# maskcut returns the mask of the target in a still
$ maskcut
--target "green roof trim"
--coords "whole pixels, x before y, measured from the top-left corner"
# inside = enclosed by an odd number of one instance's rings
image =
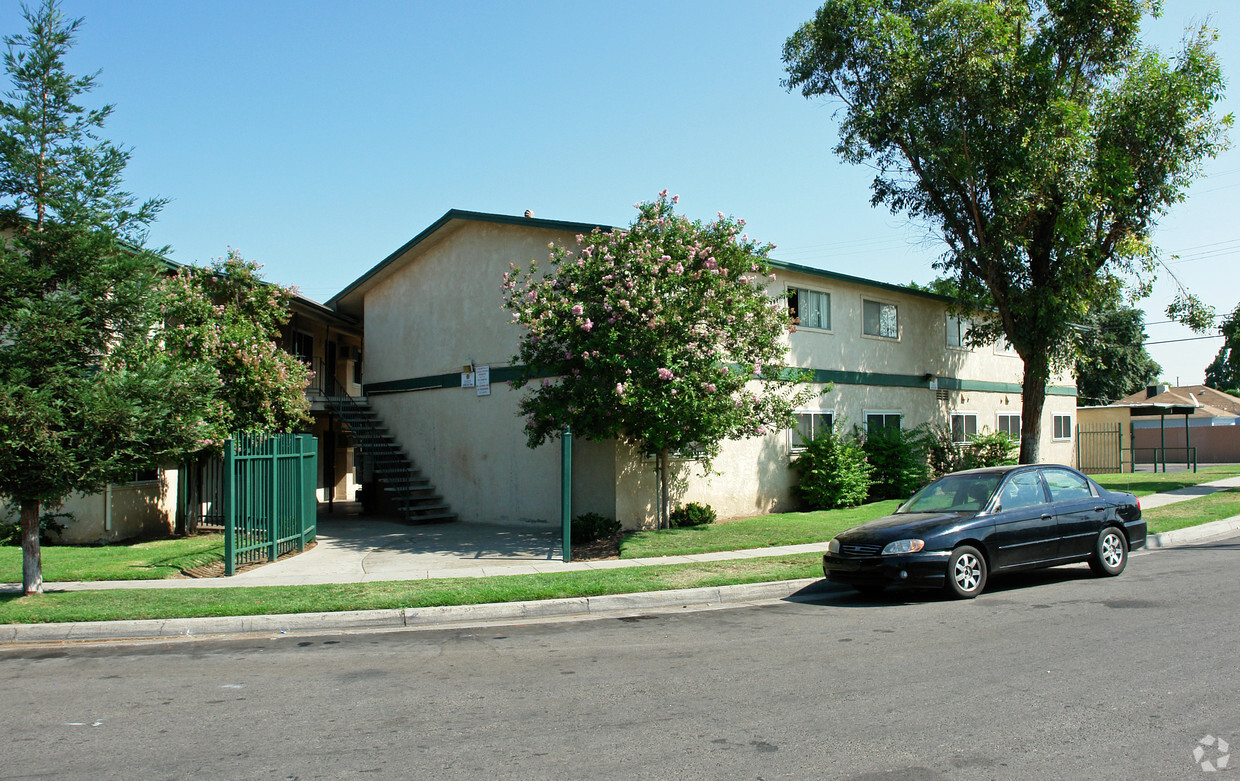
[[[328,300],[325,304],[332,308],[338,308],[339,301],[364,284],[407,252],[423,242],[451,221],[460,220],[568,231],[587,234],[597,228],[604,231],[613,230],[610,226],[529,217],[504,215],[455,209],[451,209],[433,223]]]
[[[883,387],[929,388],[929,382],[925,375],[890,374],[823,369],[813,369],[812,382]],[[364,384],[363,392],[366,396],[436,389],[461,387],[460,372]],[[950,390],[1018,394],[1022,392],[1021,384],[937,377],[938,389]],[[521,375],[522,366],[492,367],[490,374],[492,384],[507,382]],[[1047,386],[1047,395],[1077,397],[1076,387],[1060,386]],[[555,370],[549,370],[535,376],[555,376]]]
[[[806,274],[842,282],[877,288],[899,293],[916,296],[944,303],[950,303],[955,302],[953,298],[928,291],[921,290],[902,285],[890,283],[859,277],[808,266],[772,259],[767,259],[771,266],[776,269]]]

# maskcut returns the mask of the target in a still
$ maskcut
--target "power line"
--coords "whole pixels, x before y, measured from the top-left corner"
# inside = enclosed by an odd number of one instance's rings
[[[1208,336],[1192,337],[1177,339],[1148,342],[1148,341],[1143,344],[1146,346],[1182,342],[1210,339],[1223,338],[1222,334]]]

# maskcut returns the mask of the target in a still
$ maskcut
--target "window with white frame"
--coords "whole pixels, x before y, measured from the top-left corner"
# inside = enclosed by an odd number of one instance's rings
[[[950,417],[951,435],[952,441],[958,443],[966,442],[977,434],[978,426],[978,417],[976,413],[966,412],[953,412]]]
[[[899,339],[898,307],[894,304],[863,299],[863,334],[892,339]]]
[[[901,429],[902,413],[898,412],[877,411],[875,412],[866,412],[865,415],[867,432],[873,432],[888,428]]]
[[[972,324],[969,319],[948,313],[946,316],[946,345],[950,347],[963,348],[967,347],[966,339]]]
[[[795,412],[795,428],[790,430],[791,444],[791,450],[795,452],[805,449],[806,443],[824,436],[828,436],[832,433],[833,419],[833,411],[806,411]]]
[[[1072,438],[1072,416],[1057,414],[1053,416],[1053,438],[1056,440],[1067,440]]]
[[[789,315],[799,326],[825,330],[831,330],[831,299],[830,294],[822,291],[796,287],[788,287],[788,305]]]
[[[1019,441],[1021,437],[1021,417],[1020,413],[998,413],[997,418],[997,430],[1007,434],[1014,440]]]
[[[1001,335],[994,345],[994,353],[998,355],[1018,357],[1018,354],[1014,346],[1008,341],[1006,337]]]
[[[312,334],[300,331],[293,332],[293,353],[304,362],[308,363],[312,363],[314,358],[314,338]]]

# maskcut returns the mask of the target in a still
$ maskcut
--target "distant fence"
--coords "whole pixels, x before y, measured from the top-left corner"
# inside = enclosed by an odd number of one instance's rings
[[[224,446],[222,511],[225,536],[225,573],[232,576],[239,565],[271,561],[295,549],[303,550],[316,536],[316,508],[317,443],[314,436],[285,434],[271,436],[239,434],[226,441]]]
[[[1104,423],[1078,424],[1076,435],[1078,468],[1084,473],[1113,473],[1123,471],[1122,450],[1122,426],[1120,422]]]

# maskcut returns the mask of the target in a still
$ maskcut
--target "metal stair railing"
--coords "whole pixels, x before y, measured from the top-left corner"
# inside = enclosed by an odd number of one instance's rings
[[[453,521],[457,516],[432,485],[383,425],[378,415],[366,400],[354,397],[333,377],[324,372],[319,377],[318,384],[330,409],[340,417],[366,458],[371,460],[376,481],[391,498],[404,521],[414,523],[433,523]]]

